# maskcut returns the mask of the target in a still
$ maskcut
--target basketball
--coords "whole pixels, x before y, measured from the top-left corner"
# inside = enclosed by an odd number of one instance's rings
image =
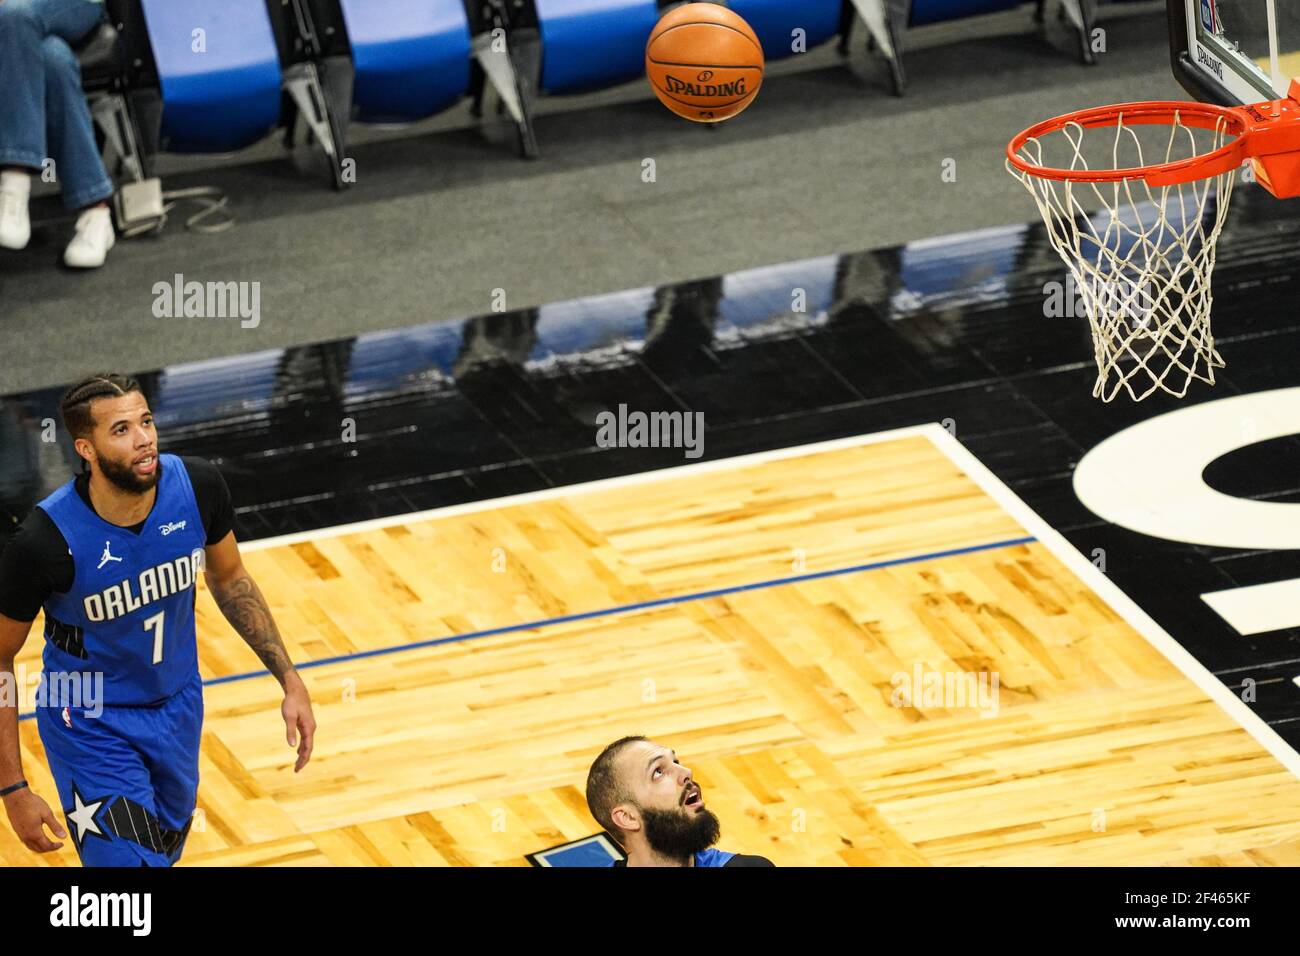
[[[678,115],[695,122],[715,123],[737,115],[752,103],[761,85],[764,68],[764,55],[758,38],[747,22],[728,8],[712,3],[689,3],[663,15],[653,30],[646,48],[646,72],[651,85],[660,101]]]

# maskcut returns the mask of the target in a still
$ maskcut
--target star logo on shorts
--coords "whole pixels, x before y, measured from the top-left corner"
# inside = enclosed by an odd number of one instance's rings
[[[74,783],[73,788],[74,807],[70,809],[65,809],[65,815],[71,827],[75,827],[74,837],[79,848],[83,845],[87,832],[106,840],[112,840],[99,826],[95,817],[108,798],[102,798],[89,802],[85,801]]]

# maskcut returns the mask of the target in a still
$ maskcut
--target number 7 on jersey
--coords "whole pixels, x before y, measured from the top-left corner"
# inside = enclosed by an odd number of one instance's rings
[[[162,662],[163,654],[164,624],[165,612],[159,612],[143,621],[143,627],[147,630],[153,629],[154,633],[154,651],[152,663],[156,665]]]

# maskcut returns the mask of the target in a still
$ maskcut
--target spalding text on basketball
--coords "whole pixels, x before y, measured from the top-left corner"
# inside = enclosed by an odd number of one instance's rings
[[[747,96],[746,81],[743,77],[729,83],[719,84],[702,84],[685,81],[670,74],[666,77],[667,91],[675,94],[679,93],[690,96],[718,97],[725,96]]]

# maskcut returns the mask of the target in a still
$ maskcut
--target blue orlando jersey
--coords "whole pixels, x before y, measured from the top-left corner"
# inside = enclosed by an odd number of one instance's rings
[[[724,868],[736,854],[732,852],[719,850],[715,848],[709,848],[694,854],[694,867]],[[626,860],[617,860],[610,864],[614,867],[626,866]]]
[[[736,853],[729,853],[723,849],[715,849],[709,848],[695,853],[695,866],[725,866]]]
[[[695,853],[694,866],[699,867],[724,867],[730,859],[736,855],[732,852],[719,850],[714,847]]]
[[[155,503],[139,534],[106,522],[88,506],[70,481],[39,504],[53,521],[68,544],[75,571],[72,587],[65,593],[53,593],[44,604],[46,641],[43,658],[46,674],[103,674],[103,704],[131,706],[157,703],[179,692],[198,672],[194,610],[196,577],[203,565],[206,534],[187,470],[175,455],[159,455],[160,474]]]

